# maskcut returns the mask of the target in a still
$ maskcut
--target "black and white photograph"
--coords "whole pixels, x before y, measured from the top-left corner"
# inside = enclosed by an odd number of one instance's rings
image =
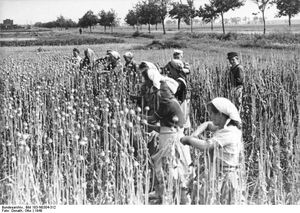
[[[131,211],[129,207],[145,207],[154,211],[167,211],[177,206],[182,211],[193,210],[197,211],[210,206],[217,211],[224,211],[223,206],[249,207],[262,206],[300,206],[300,0],[29,0],[0,0],[0,212],[27,212],[104,211],[116,207],[118,211]]]

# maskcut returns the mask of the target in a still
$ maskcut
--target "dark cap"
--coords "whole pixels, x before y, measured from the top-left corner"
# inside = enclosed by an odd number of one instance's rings
[[[74,48],[73,51],[78,53],[79,55],[80,51],[76,48]]]
[[[238,56],[238,53],[234,52],[229,52],[228,54],[227,52],[227,57],[228,59]]]

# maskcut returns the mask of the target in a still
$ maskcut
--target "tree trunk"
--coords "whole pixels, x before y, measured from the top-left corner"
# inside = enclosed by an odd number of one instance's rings
[[[213,20],[211,20],[211,31],[213,31]]]
[[[165,25],[163,17],[161,20],[163,29],[163,34],[166,34]]]
[[[180,26],[181,18],[178,18],[178,30],[180,30]]]
[[[113,33],[113,26],[111,26],[111,33]]]
[[[264,26],[263,31],[264,36],[266,32],[265,16],[264,11],[262,11],[263,24]]]
[[[89,26],[90,28],[90,33],[91,31],[91,26]]]
[[[289,27],[291,27],[291,15],[289,13],[288,17],[289,21],[288,19],[289,23]]]
[[[221,12],[222,24],[223,34],[225,34],[225,28],[224,21],[224,17],[223,12]]]
[[[149,34],[151,33],[150,24],[149,22],[148,26],[148,30]]]
[[[191,34],[193,31],[193,18],[191,16],[190,20],[191,30]]]
[[[158,26],[157,28],[158,24],[156,22],[155,27],[156,32],[157,30]]]

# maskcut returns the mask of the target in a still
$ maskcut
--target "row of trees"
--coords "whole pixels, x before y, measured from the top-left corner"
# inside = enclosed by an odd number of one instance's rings
[[[39,27],[52,28],[56,27],[57,28],[69,28],[76,27],[78,26],[76,22],[75,22],[70,19],[68,19],[64,18],[62,15],[58,17],[56,21],[47,22],[45,23],[39,22],[35,23],[35,25],[33,26]]]
[[[101,10],[96,16],[91,10],[90,10],[85,13],[82,18],[79,19],[78,23],[75,22],[70,19],[65,19],[62,15],[58,17],[56,21],[54,21],[43,23],[39,22],[35,23],[36,28],[37,27],[56,28],[65,28],[80,27],[85,28],[89,27],[91,32],[93,26],[99,24],[104,27],[106,33],[107,26],[108,27],[110,27],[113,31],[113,27],[117,26],[119,22],[116,12],[112,9],[108,11]]]
[[[211,27],[213,30],[213,25],[216,19],[221,18],[221,22],[224,35],[225,33],[225,28],[226,20],[223,15],[228,11],[237,9],[244,5],[246,0],[210,0],[209,3],[203,5],[198,8],[195,7],[194,0],[186,0],[186,2],[169,0],[142,0],[135,5],[133,9],[129,10],[125,18],[125,22],[129,25],[138,28],[142,25],[148,25],[148,31],[151,32],[151,25],[155,25],[162,24],[163,31],[164,35],[166,33],[165,24],[165,19],[168,17],[177,20],[178,30],[180,29],[180,25],[182,21],[191,26],[191,33],[193,30],[193,21],[196,17],[200,17],[205,23],[211,23]],[[56,21],[44,23],[36,23],[35,26],[42,27],[57,27],[61,28],[80,27],[84,28],[89,27],[91,32],[93,26],[99,24],[104,27],[105,33],[108,26],[110,27],[112,32],[114,26],[118,26],[119,20],[115,11],[112,9],[108,11],[101,10],[98,14],[95,14],[90,10],[85,13],[82,18],[80,18],[78,23],[76,23],[70,19],[67,19],[62,16],[58,17]],[[278,11],[277,17],[288,16],[289,20],[289,26],[291,26],[291,18],[300,12],[300,0],[250,0],[258,5],[258,13],[253,13],[254,16],[260,13],[264,28],[264,35],[266,31],[265,11],[272,5],[276,4]],[[237,22],[240,20],[233,20]]]
[[[225,23],[224,14],[229,11],[237,9],[245,4],[245,0],[210,0],[208,4],[205,4],[196,9],[194,5],[194,0],[187,0],[185,4],[182,1],[176,2],[169,0],[143,0],[136,4],[133,9],[129,10],[125,18],[126,23],[131,26],[137,27],[144,24],[148,26],[149,34],[150,32],[150,25],[156,25],[161,22],[164,34],[166,33],[164,23],[165,18],[168,16],[177,20],[178,25],[178,29],[180,29],[181,20],[182,21],[191,26],[191,31],[193,31],[193,18],[200,17],[206,23],[211,23],[212,30],[214,21],[218,18],[221,18],[223,32],[225,35]],[[291,26],[291,18],[300,12],[300,0],[250,0],[258,5],[258,9],[262,16],[262,20],[264,27],[264,34],[266,30],[265,12],[271,5],[276,4],[278,11],[277,17],[288,16],[289,20],[289,26]],[[257,12],[252,14],[257,15]]]
[[[90,9],[89,11],[85,13],[83,17],[79,19],[78,26],[84,28],[89,27],[91,32],[92,26],[99,24],[102,26],[104,26],[105,32],[106,32],[107,27],[110,27],[112,32],[113,28],[113,27],[117,26],[119,22],[116,12],[112,9],[108,11],[101,10],[96,16]]]

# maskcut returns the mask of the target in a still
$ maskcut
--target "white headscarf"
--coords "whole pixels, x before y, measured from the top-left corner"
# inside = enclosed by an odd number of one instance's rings
[[[120,59],[120,54],[118,52],[111,50],[112,51],[107,51],[108,55],[110,55],[115,59],[117,60]]]
[[[241,123],[241,119],[238,111],[234,104],[229,100],[226,98],[220,97],[216,97],[218,98],[215,98],[211,101],[213,105],[217,108],[217,110],[229,116],[229,118],[226,122],[225,127],[231,121],[229,120],[239,121],[237,122]]]
[[[124,58],[125,57],[132,59],[133,58],[133,54],[131,52],[127,52],[124,54]]]
[[[148,67],[147,74],[150,80],[153,82],[153,86],[157,88],[158,89],[160,89],[160,81],[165,81],[168,86],[173,93],[174,94],[175,94],[179,85],[174,79],[161,75],[159,71],[156,66],[152,63],[151,62],[143,61]]]
[[[183,55],[183,51],[182,50],[174,49],[174,53],[172,54],[176,54]]]
[[[85,56],[89,58],[91,64],[92,63],[96,60],[96,58],[95,54],[93,50],[89,48],[87,48],[86,50],[85,48],[84,54],[85,52]]]

